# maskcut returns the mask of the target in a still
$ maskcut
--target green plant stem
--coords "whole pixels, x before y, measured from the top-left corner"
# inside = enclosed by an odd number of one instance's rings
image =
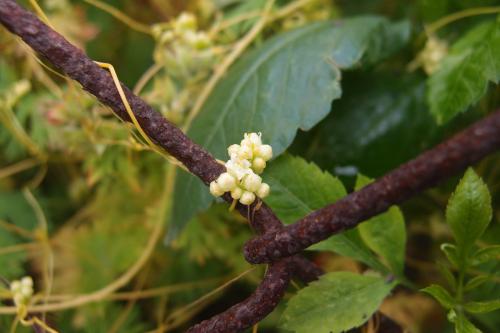
[[[500,5],[495,7],[482,7],[472,8],[461,11],[445,16],[430,24],[425,28],[426,35],[432,35],[440,29],[449,24],[460,19],[479,15],[500,13]]]

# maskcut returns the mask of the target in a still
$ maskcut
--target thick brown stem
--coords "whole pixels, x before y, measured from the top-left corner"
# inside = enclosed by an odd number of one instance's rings
[[[497,111],[432,149],[420,155],[412,161],[402,165],[373,183],[349,195],[335,203],[313,212],[296,223],[288,226],[276,232],[268,232],[248,242],[245,247],[245,256],[250,263],[267,263],[300,252],[309,246],[347,229],[353,228],[361,222],[386,210],[391,206],[403,202],[412,196],[463,170],[477,162],[489,154],[500,149],[500,111]]]
[[[121,118],[126,121],[130,120],[111,77],[108,72],[97,65],[79,49],[70,43],[62,36],[43,23],[38,18],[21,7],[13,0],[0,0],[0,22],[13,33],[19,36],[31,47],[53,64],[57,68],[81,84],[83,88],[95,96],[104,104],[108,106]],[[193,142],[177,128],[122,84],[124,90],[135,116],[146,133],[154,142],[180,161],[207,185],[225,170],[208,152]],[[244,328],[252,326],[272,311],[282,296],[290,279],[290,272],[297,273],[307,281],[311,280],[318,269],[314,264],[298,256],[296,260],[284,260],[270,266],[263,282],[251,297],[209,321],[203,322],[209,325],[215,320],[219,328],[224,326],[218,318],[228,318],[229,314],[236,314],[226,326]],[[253,228],[259,233],[280,229],[283,225],[270,208],[263,204],[256,210],[257,203],[250,206],[236,205],[237,210],[244,216],[248,217]],[[259,304],[259,309],[254,316],[245,311],[251,304]],[[232,202],[232,198],[227,193],[224,197],[226,201]],[[206,326],[199,324],[198,331]],[[231,329],[221,332],[235,332]]]

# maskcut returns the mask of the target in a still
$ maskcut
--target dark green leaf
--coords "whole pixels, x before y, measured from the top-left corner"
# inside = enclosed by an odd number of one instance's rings
[[[489,261],[498,260],[500,257],[500,245],[493,245],[480,249],[474,253],[470,260],[470,264],[475,265],[479,265]]]
[[[392,271],[399,276],[403,274],[405,253],[406,237],[406,230],[403,216],[399,208],[395,206],[390,208],[387,212],[372,218],[360,224],[358,228],[361,237],[368,247],[387,261]],[[362,175],[358,175],[356,186],[356,191],[371,183],[370,179]]]
[[[430,77],[428,87],[428,96],[431,112],[437,119],[439,123],[446,122],[478,101],[486,93],[489,81],[497,83],[500,78],[500,20],[477,26],[454,44],[449,53],[442,61],[440,69]]]
[[[490,222],[492,214],[491,198],[487,187],[478,175],[470,167],[466,172],[449,201],[446,212],[447,222],[450,226],[457,242],[459,253],[467,253],[476,240],[480,237]]]
[[[400,48],[409,37],[409,25],[405,23],[392,23],[383,17],[367,16],[343,20],[338,22],[326,22],[316,23],[276,36],[242,58],[232,67],[207,100],[200,114],[193,123],[188,135],[221,160],[227,160],[226,150],[229,145],[240,142],[244,133],[253,131],[262,132],[264,141],[272,145],[275,155],[281,154],[291,143],[298,129],[308,130],[329,113],[332,100],[339,98],[341,94],[340,82],[342,70],[374,62]],[[193,180],[186,183],[187,177],[180,177],[175,184],[176,201],[173,211],[173,224],[170,229],[180,228],[198,211],[207,207],[210,203],[210,196],[199,193],[208,191],[199,180]]]
[[[425,81],[421,76],[403,74],[397,75],[380,72],[373,73],[348,73],[343,80],[343,97],[332,104],[332,111],[325,120],[309,133],[301,133],[291,150],[314,161],[330,172],[339,175],[353,176],[359,172],[375,178],[414,157],[437,140],[443,134],[428,111],[425,102]]]
[[[434,297],[442,306],[448,309],[450,309],[454,307],[455,303],[455,301],[448,291],[442,287],[434,284],[421,290],[422,291],[427,293]]]
[[[387,282],[382,278],[374,276],[366,276],[345,272],[337,272],[323,275],[320,280],[299,291],[288,303],[282,318],[282,327],[297,333],[340,333],[361,325],[368,320],[373,313],[377,310],[383,300],[390,292],[395,284]]]
[[[479,275],[469,280],[464,287],[464,291],[470,291],[474,289],[484,283],[491,279],[491,277],[486,275]]]

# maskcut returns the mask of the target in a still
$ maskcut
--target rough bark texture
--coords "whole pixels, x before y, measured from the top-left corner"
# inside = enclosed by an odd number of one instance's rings
[[[104,104],[108,106],[123,120],[130,121],[110,74],[96,64],[78,48],[70,43],[62,36],[43,23],[34,15],[24,9],[13,0],[0,0],[0,22],[10,31],[19,36],[31,47],[61,71],[80,83],[84,89],[96,97]],[[139,97],[133,94],[126,86],[122,84],[128,101],[140,125],[152,140],[181,162],[207,185],[225,170],[208,152],[193,142],[179,129],[163,117]],[[244,302],[236,305],[213,319],[217,321],[218,332],[236,332],[231,328],[237,326],[242,330],[255,324],[272,311],[283,295],[291,277],[290,272],[299,272],[299,278],[306,278],[305,282],[314,279],[314,274],[321,272],[317,266],[301,257],[296,259],[284,260],[270,266],[264,280],[255,293]],[[248,217],[251,225],[259,233],[281,229],[283,225],[270,208],[263,204],[256,210],[257,202],[250,206],[238,204],[236,208],[243,216]],[[213,321],[207,321],[196,326],[198,332],[209,332]],[[246,310],[253,304],[258,304],[259,309],[252,318]],[[227,193],[224,197],[228,202],[232,202],[232,198]],[[230,321],[218,320],[216,318],[230,318]],[[289,265],[295,265],[283,269]]]
[[[204,333],[208,332],[219,333],[239,332],[261,320],[275,308],[283,296],[286,289],[290,281],[292,264],[288,258],[270,266],[263,280],[252,295],[242,302],[235,305],[226,311],[196,325],[187,331],[189,333]]]
[[[245,247],[244,253],[248,261],[252,263],[261,263],[270,262],[299,252],[311,245],[327,238],[332,235],[354,227],[363,221],[387,210],[390,206],[401,203],[410,197],[465,169],[491,153],[500,149],[500,111],[497,111],[432,149],[420,155],[412,161],[402,165],[373,183],[349,195],[335,203],[313,212],[296,223],[288,226],[276,232],[268,233],[249,241]]]

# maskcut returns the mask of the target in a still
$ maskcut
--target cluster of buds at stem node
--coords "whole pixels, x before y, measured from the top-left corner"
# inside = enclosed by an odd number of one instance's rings
[[[26,305],[31,298],[33,294],[33,281],[31,277],[27,276],[20,279],[22,280],[17,280],[13,281],[10,285],[10,291],[11,291],[14,303],[17,306]]]
[[[228,147],[228,154],[231,158],[225,164],[227,171],[219,176],[216,181],[211,182],[210,187],[210,191],[214,196],[218,197],[222,195],[226,192],[230,192],[233,199],[238,201],[244,205],[249,205],[253,203],[257,197],[262,199],[269,195],[270,189],[269,185],[262,182],[262,178],[258,175],[264,171],[267,161],[272,158],[272,146],[262,144],[261,133],[245,133],[244,138],[239,145],[235,144]]]
[[[153,33],[161,44],[170,43],[176,40],[181,42],[181,44],[185,44],[196,50],[203,50],[209,48],[212,43],[210,38],[204,31],[197,31],[197,26],[198,26],[196,17],[192,13],[183,12],[165,28],[162,24],[153,26]]]

